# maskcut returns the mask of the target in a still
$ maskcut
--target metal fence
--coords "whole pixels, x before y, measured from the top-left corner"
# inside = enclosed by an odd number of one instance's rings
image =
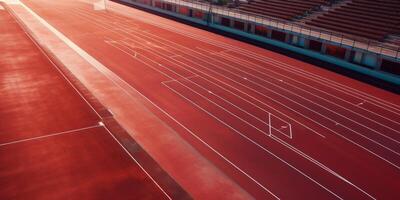
[[[295,23],[290,21],[257,15],[256,14],[220,6],[213,5],[196,1],[172,0],[156,0],[162,2],[166,2],[180,6],[184,6],[195,9],[200,10],[213,15],[214,16],[224,16],[250,22],[257,24],[298,34],[305,36],[337,43],[341,46],[345,46],[353,48],[356,48],[383,55],[400,60],[400,47],[395,45],[391,46],[380,42],[363,38],[352,37],[345,35],[339,33]],[[136,0],[131,1],[137,2]]]

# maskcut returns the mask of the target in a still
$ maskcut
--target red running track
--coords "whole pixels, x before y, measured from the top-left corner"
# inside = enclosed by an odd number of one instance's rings
[[[135,142],[129,144],[134,145],[136,154],[132,155],[117,139],[122,137],[123,130],[118,130],[119,136],[114,136],[118,126],[110,115],[99,113],[87,100],[82,93],[81,88],[77,88],[31,39],[20,26],[4,5],[0,3],[0,141],[0,199],[169,199],[175,196],[182,198],[188,197],[174,184],[164,177],[151,177],[152,170],[161,170],[155,166],[151,169],[143,168],[152,164],[139,162],[147,159]],[[164,178],[161,182],[156,182],[160,178]],[[164,188],[165,183],[170,184]]]
[[[399,96],[288,57],[156,16],[110,2],[108,11],[93,11],[93,5],[83,2],[31,0],[23,0],[26,5],[87,52],[144,95],[160,108],[149,108],[155,113],[206,157],[253,196],[260,199],[399,199],[398,187],[400,183],[400,115]]]

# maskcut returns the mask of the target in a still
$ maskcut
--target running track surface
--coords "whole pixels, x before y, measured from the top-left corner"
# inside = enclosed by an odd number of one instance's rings
[[[107,11],[95,11],[92,4],[82,1],[65,1],[23,0],[26,5],[74,42],[143,94],[158,107],[149,108],[207,158],[256,198],[263,199],[399,199],[400,171],[400,115],[399,96],[296,60],[262,49],[124,6],[109,2]]]
[[[46,56],[21,28],[13,16],[4,9],[0,9],[0,103],[0,199],[169,199],[174,193],[159,187],[164,183],[157,183],[127,151],[110,131],[117,126],[110,116],[100,115],[86,100],[76,88]],[[174,188],[172,184],[168,189]],[[136,151],[141,152],[137,147]]]

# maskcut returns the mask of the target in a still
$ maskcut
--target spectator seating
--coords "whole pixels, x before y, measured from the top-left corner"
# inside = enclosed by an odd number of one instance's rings
[[[325,4],[329,1],[325,0],[253,0],[245,4],[241,4],[238,8],[239,10],[254,13],[261,15],[278,18],[288,20],[292,20],[304,15],[313,10],[319,9],[320,6]]]
[[[383,41],[388,34],[400,34],[400,0],[353,0],[348,2],[317,17],[305,22],[306,24],[331,30],[338,32],[366,38],[381,41]]]

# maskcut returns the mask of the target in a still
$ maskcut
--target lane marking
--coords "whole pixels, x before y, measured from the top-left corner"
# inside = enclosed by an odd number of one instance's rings
[[[82,128],[74,129],[60,132],[47,134],[42,136],[32,137],[27,139],[23,139],[10,142],[0,144],[0,147],[6,146],[14,144],[18,144],[19,143],[31,141],[47,138],[61,135],[65,134],[74,133],[79,133],[80,131],[92,129],[97,128],[102,126],[99,124],[96,125],[90,126]]]

